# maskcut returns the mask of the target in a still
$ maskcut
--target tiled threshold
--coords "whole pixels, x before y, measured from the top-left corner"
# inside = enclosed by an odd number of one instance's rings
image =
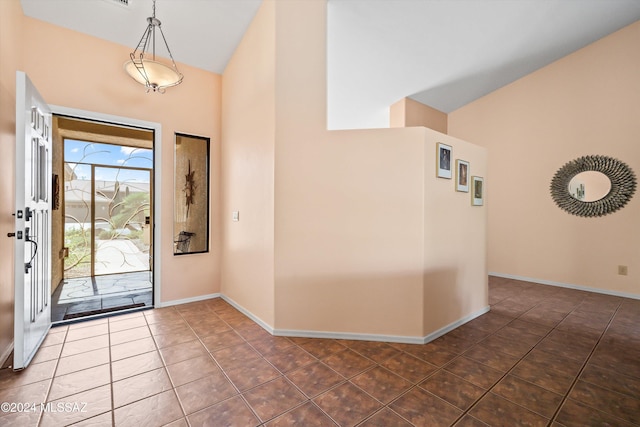
[[[220,298],[134,313],[53,328],[31,366],[21,373],[0,371],[0,402],[51,402],[46,412],[0,413],[0,425],[33,426],[93,425],[98,426],[159,425],[184,426],[453,426],[575,426],[598,425],[631,426],[640,424],[640,301],[499,278],[490,278],[491,311],[425,345],[346,340],[274,337]],[[68,411],[53,411],[57,403],[66,403]]]
[[[57,323],[72,322],[79,318],[90,317],[115,311],[125,310],[135,307],[153,307],[153,292],[150,272],[144,271],[97,276],[65,279],[58,286],[52,295],[52,308],[51,312],[52,322]]]

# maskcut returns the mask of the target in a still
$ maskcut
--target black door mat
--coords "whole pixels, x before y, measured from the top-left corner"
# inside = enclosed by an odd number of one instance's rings
[[[75,313],[69,314],[65,314],[63,320],[69,320],[84,317],[91,316],[129,309],[144,307],[146,303],[136,303],[138,304],[133,304],[102,309],[97,310],[93,310]]]

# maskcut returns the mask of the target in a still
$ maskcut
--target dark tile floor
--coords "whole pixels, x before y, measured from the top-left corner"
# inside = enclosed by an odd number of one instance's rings
[[[405,426],[640,426],[640,301],[503,279],[490,278],[490,312],[426,345],[394,344],[375,342],[273,337],[221,299],[135,313],[53,328],[31,366],[21,373],[0,372],[0,402],[51,402],[45,411],[0,414],[0,425],[35,426],[91,425],[144,426],[368,426],[400,427]]]
[[[89,277],[71,278],[63,280],[52,294],[52,322],[59,322],[97,313],[101,311],[112,311],[119,308],[142,304],[148,307],[153,306],[152,279],[150,271],[142,271]]]

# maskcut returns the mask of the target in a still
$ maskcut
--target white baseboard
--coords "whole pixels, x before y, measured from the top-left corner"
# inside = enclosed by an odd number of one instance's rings
[[[274,335],[274,328],[270,325],[233,300],[225,295],[221,294],[220,297],[239,311],[248,317],[268,332],[272,335]]]
[[[165,307],[210,299],[219,297],[231,305],[245,315],[272,335],[286,337],[293,337],[337,339],[388,342],[414,344],[425,344],[488,312],[490,308],[489,305],[425,336],[407,336],[353,333],[320,331],[278,329],[274,328],[266,322],[258,317],[229,297],[220,293],[216,293],[192,298],[163,302],[161,307]]]
[[[434,340],[447,333],[478,317],[490,311],[490,307],[489,305],[456,321],[424,337],[422,343],[427,343]]]
[[[14,348],[14,342],[12,341],[5,351],[0,355],[0,367],[4,365],[7,360],[10,356]]]
[[[278,329],[273,332],[275,336],[293,337],[316,338],[331,339],[354,340],[389,342],[416,344],[422,344],[424,340],[420,337],[387,335],[369,334],[349,333],[318,331],[296,330]]]
[[[593,288],[579,285],[570,284],[541,279],[494,272],[489,272],[489,276],[504,278],[535,283],[544,285],[560,287],[589,292],[634,299],[640,299],[640,295],[616,291],[597,288]]]
[[[389,335],[367,334],[349,333],[331,332],[278,329],[274,331],[274,335],[279,336],[302,337],[313,338],[338,339],[358,340],[371,341],[390,342],[412,344],[424,344],[433,340],[476,318],[489,311],[491,307],[487,306],[482,309],[458,320],[446,326],[423,337],[419,336],[405,336]]]
[[[193,297],[177,300],[166,301],[162,302],[158,305],[155,306],[159,308],[189,303],[194,302],[202,301],[219,297],[222,295],[219,293],[212,293],[214,294],[200,295],[202,296]]]

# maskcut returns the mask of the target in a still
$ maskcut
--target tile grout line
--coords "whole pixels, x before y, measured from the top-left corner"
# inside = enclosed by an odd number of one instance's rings
[[[165,359],[162,354],[161,350],[159,347],[152,330],[150,326],[147,321],[150,332],[152,338],[155,344],[157,353],[161,359],[163,367],[172,386],[172,389],[180,407],[182,411],[185,420],[187,420],[187,423],[190,424],[187,418],[186,411],[182,402],[177,392],[177,387],[168,371],[167,364]],[[191,326],[177,309],[173,308],[185,322],[193,332]],[[196,335],[194,330],[194,335],[198,336]],[[181,345],[179,343],[175,345]]]
[[[172,390],[174,390],[173,383],[163,363],[162,367],[141,373],[135,374],[128,377],[122,378],[117,381],[112,381],[111,385],[112,389],[112,405],[114,425],[115,427],[115,400],[113,390],[113,383],[126,380],[127,379],[138,375],[142,375],[158,369],[164,369],[165,374],[169,380]],[[160,351],[151,331],[146,317],[143,312],[142,316],[149,331],[150,337],[153,342],[155,350],[153,350],[138,354],[130,355],[117,360],[115,362],[125,361],[125,360],[155,351],[158,355],[158,357],[162,357]],[[164,393],[164,391],[160,391],[160,392],[134,400],[123,405],[117,408],[124,408],[124,407]],[[134,327],[122,329],[113,332],[117,333],[126,331],[137,328],[141,328],[145,326],[134,326]],[[116,345],[124,345],[132,343],[137,340],[133,340],[115,344]],[[113,368],[111,357],[111,345],[109,345],[109,356],[111,368]],[[109,341],[111,344],[111,322],[109,322]],[[125,322],[131,319],[123,319]],[[183,409],[181,405],[179,409]]]
[[[195,331],[192,327],[188,320],[184,317],[180,311],[176,309],[189,328],[194,334],[199,342],[204,348],[206,350],[209,357],[222,373],[227,381],[228,381],[237,392],[237,396],[241,394],[239,389],[228,376],[227,374],[220,364],[215,358],[204,343],[199,335]],[[233,331],[245,341],[245,343],[247,342],[245,338],[235,332],[235,328],[234,328],[224,319],[219,317],[215,311],[207,306],[208,309],[229,327]],[[228,348],[233,346],[223,347],[224,348]],[[228,400],[227,398],[222,401]]]
[[[620,302],[617,307],[603,331],[590,352],[570,386],[568,391],[564,395],[562,400],[556,409],[551,419],[551,423],[555,421],[565,403],[569,398],[569,396],[573,390],[583,372],[599,345],[612,323],[622,304],[622,302]],[[598,411],[598,409],[592,408]]]
[[[583,363],[579,371],[576,375],[571,385],[567,391],[563,396],[562,400],[556,409],[552,417],[550,418],[549,425],[554,422],[554,418],[555,419],[562,408],[568,397],[586,366],[591,357],[607,331],[621,306],[623,302],[620,302],[614,313],[611,316],[607,325],[596,342],[595,343],[588,356]],[[583,297],[578,305],[574,308],[559,322],[552,329],[543,339],[545,338],[554,331],[567,332],[557,328],[568,316],[576,311],[584,302],[585,298]],[[507,400],[537,414],[537,412],[531,410],[508,399]],[[536,347],[534,346],[527,354],[529,354]],[[478,399],[472,406],[476,405],[480,399]],[[515,368],[515,364],[509,371],[508,373]],[[527,356],[525,355],[518,363],[523,360]],[[536,385],[526,380],[522,380],[534,385]],[[519,315],[516,319],[520,318],[523,315]],[[496,386],[497,382],[492,388]],[[547,390],[546,388],[542,387],[543,389]],[[542,339],[537,343],[539,344]],[[502,380],[503,376],[499,381]],[[539,302],[536,306],[540,304]],[[468,409],[471,410],[471,407]],[[532,309],[536,307],[534,306]]]
[[[227,374],[223,368],[206,346],[197,332],[193,328],[189,322],[178,309],[176,310],[194,334],[198,342],[203,346],[209,357],[218,368],[225,378],[236,391],[236,394],[213,404],[212,406],[228,401],[236,397],[240,397],[253,414],[260,422],[259,427],[271,420],[263,421],[246,399],[243,394],[262,385],[273,381],[278,378],[275,378],[263,383],[250,388],[242,392],[240,390]],[[284,378],[284,374],[274,366],[257,350],[252,346],[244,336],[240,335],[232,325],[218,315],[215,310],[208,306],[205,307],[223,322],[235,333],[248,345],[265,361],[270,365]],[[191,424],[186,415],[186,412],[183,408],[183,412],[188,423]],[[208,407],[205,407],[196,412],[202,411]],[[182,402],[178,397],[178,399],[182,408]],[[232,346],[222,348],[229,348],[234,346]]]
[[[286,376],[286,372],[284,372],[271,363],[248,339],[238,333],[237,329],[222,318],[219,318],[224,322],[249,345],[252,349],[258,353],[259,357],[273,367],[280,375],[276,378],[272,379],[241,392],[237,388],[233,382],[226,375],[223,368],[219,365],[211,353],[209,353],[226,377],[237,390],[239,395],[260,421],[262,425],[270,422],[277,418],[298,408],[308,403],[313,405],[326,416],[335,423],[338,424],[334,419],[317,405],[313,400],[316,396],[310,398],[294,383]],[[246,399],[244,394],[261,386],[277,380],[282,378],[286,381],[302,394],[305,398],[302,402],[267,420],[263,421],[261,419]],[[349,380],[354,377],[374,368],[380,364],[354,349],[346,345],[342,351],[350,350],[372,362],[374,365],[358,373],[349,379],[338,373],[344,380],[328,388],[318,395],[325,393],[348,383],[360,388]],[[290,347],[297,347],[315,359],[311,362],[291,370],[303,368],[313,363],[323,363],[321,359],[306,350],[297,343],[293,342]],[[388,406],[371,395],[366,391],[362,390],[365,394],[378,402],[382,405],[379,409],[370,414],[358,423],[358,426]],[[201,339],[194,329],[194,333],[201,343]],[[325,364],[328,368],[337,373],[333,368]],[[416,385],[414,385],[404,393],[402,395],[411,390]],[[184,320],[191,326],[187,319]],[[224,401],[231,399],[231,397],[223,400]],[[211,309],[216,316],[215,310]]]
[[[370,371],[378,367],[382,368],[403,379],[410,382],[409,380],[389,370],[378,362],[368,357],[354,349],[347,346],[347,348],[355,352],[359,355],[368,359],[374,362],[374,366],[369,367],[349,378],[345,377],[345,381],[330,388],[319,394],[321,395],[346,383],[350,384],[357,388],[373,399],[381,404],[382,406],[361,420],[355,425],[356,427],[361,425],[377,415],[379,413],[387,409],[397,415],[404,420],[412,424],[399,414],[398,414],[389,407],[390,404],[406,394],[417,386],[417,383],[412,385],[406,390],[395,397],[390,402],[385,403],[370,394],[370,393],[351,381],[354,378],[362,374]],[[329,418],[333,419],[330,415],[323,411]],[[389,360],[388,358],[383,361]],[[338,424],[337,421],[333,420]]]
[[[110,381],[111,407],[111,415],[112,427],[115,427],[115,401],[114,392],[113,369],[113,364],[111,348],[111,322],[108,318],[107,321],[108,346],[109,360]]]
[[[167,367],[166,361],[162,354],[161,350],[148,322],[145,315],[145,320],[149,329],[150,334],[156,347],[156,350],[162,362],[163,368],[169,380],[172,387],[172,390],[182,412],[183,418],[189,427],[191,423],[187,416],[187,414],[183,404],[177,392],[177,387],[174,382],[171,376]],[[200,343],[198,335],[193,330],[189,323],[179,311],[176,308],[172,308],[185,322],[188,326],[194,333]],[[180,345],[183,343],[179,343],[175,345]],[[174,420],[173,422],[178,420]]]
[[[358,423],[356,427],[362,424],[372,418],[379,413],[387,409],[400,418],[415,427],[415,424],[391,408],[390,409],[390,405],[399,400],[408,394],[415,389],[418,388],[431,394],[436,398],[442,401],[447,404],[452,405],[440,397],[430,392],[419,387],[419,383],[424,381],[439,372],[441,368],[428,375],[416,383],[411,385],[408,389],[397,396],[388,403],[383,405],[383,407],[379,409],[359,423]]]
[[[468,407],[451,425],[454,425],[460,421],[464,416],[468,415],[476,419],[470,412],[473,408],[475,408],[482,399],[487,395],[508,375],[515,369],[517,365],[521,362],[535,349],[537,345],[550,335],[554,330],[555,332],[557,326],[573,312],[574,309],[565,315],[561,321],[554,326],[531,347],[514,365],[510,368],[489,388]],[[543,300],[537,303],[528,310],[515,317],[509,322],[496,330],[487,337],[486,337],[474,344],[474,346],[487,339],[506,327],[514,321],[519,319],[525,322],[525,320],[520,319],[523,315],[534,309],[542,304],[546,298],[543,299]],[[536,412],[506,398],[504,399],[516,405],[544,418],[546,417]],[[452,362],[465,354],[468,349],[446,364],[448,365]],[[537,385],[523,379],[522,380],[530,384]],[[485,366],[491,367],[481,362],[477,362]],[[553,419],[552,417],[547,425],[550,425]],[[464,378],[458,377],[466,381]],[[516,377],[521,379],[520,377],[516,376]],[[481,419],[480,421],[484,423]],[[536,323],[532,322],[528,322],[531,323]],[[444,369],[443,365],[442,369]],[[545,388],[541,387],[545,390]],[[501,397],[503,396],[497,395]]]
[[[344,345],[347,349],[352,351],[365,358],[372,361],[374,365],[356,374],[349,378],[346,378],[346,382],[354,386],[363,392],[368,396],[380,403],[382,406],[367,416],[356,424],[356,427],[363,424],[386,409],[410,424],[413,425],[410,421],[400,414],[390,408],[391,404],[403,397],[419,386],[419,383],[434,375],[439,369],[431,373],[414,383],[410,380],[382,365],[382,363],[387,361],[396,356],[389,357],[382,362],[378,362],[368,357],[354,348]],[[351,380],[357,376],[374,369],[378,367],[387,371],[410,383],[412,385],[407,389],[396,396],[387,403],[385,403],[375,397],[368,392],[352,382]],[[428,363],[406,352],[407,351],[397,349],[400,353],[413,357],[423,362]],[[345,383],[343,382],[320,393],[323,394]],[[343,349],[336,353],[344,351]],[[327,414],[332,420],[334,419]],[[340,375],[344,377],[341,373]]]
[[[270,380],[264,383],[257,385],[239,393],[243,400],[261,422],[261,426],[277,418],[302,406],[307,403],[311,403],[319,410],[337,425],[339,425],[332,417],[323,410],[294,383],[286,377],[286,373],[279,369],[272,363],[256,348],[243,336],[237,332],[236,328],[221,318],[225,323],[249,345],[252,349],[258,353],[260,357],[277,371],[280,375],[279,377]],[[244,393],[248,392],[260,386],[276,380],[281,377],[289,383],[305,397],[304,401],[292,408],[288,409],[284,412],[275,416],[268,420],[262,421],[260,417],[246,399]],[[293,341],[289,340],[292,344],[292,347],[297,347],[314,358],[314,361],[294,369],[302,368],[316,362],[322,363],[320,359],[314,355],[310,353]],[[346,377],[344,382],[342,381],[326,390],[324,392],[334,389],[343,384],[349,381]],[[235,385],[229,378],[229,380],[235,388]],[[215,360],[212,353],[210,353],[212,358]],[[220,367],[224,374],[224,369],[220,366]],[[274,339],[279,337],[272,336]]]
[[[382,404],[382,407],[375,411],[357,424],[356,427],[361,425],[379,413],[387,409],[400,418],[412,425],[415,425],[402,415],[390,408],[390,405],[399,400],[415,389],[418,388],[433,395],[437,399],[449,405],[455,406],[438,396],[419,386],[419,384],[425,381],[435,375],[443,369],[446,364],[441,366],[438,366],[423,359],[404,350],[397,349],[400,353],[437,367],[437,369],[422,378],[414,383],[414,382],[403,376],[390,370],[377,361],[372,361],[377,364],[352,377],[345,380],[352,384],[374,399]],[[412,384],[409,388],[401,393],[386,404],[382,402],[367,392],[351,382],[351,379],[360,374],[373,369],[378,366],[407,381]],[[364,357],[367,357],[354,349],[346,347]],[[459,355],[450,361],[456,360]],[[392,359],[389,356],[385,361]],[[426,343],[421,345],[426,345]]]
[[[260,422],[259,426],[263,424],[261,419],[243,395],[243,393],[247,392],[263,384],[268,383],[278,378],[272,379],[266,382],[250,388],[242,392],[240,390],[227,374],[223,368],[206,346],[197,332],[193,328],[189,322],[178,309],[176,311],[181,317],[196,337],[197,341],[201,344],[214,364],[215,364],[226,379],[236,391],[235,395],[224,399],[209,406],[213,406],[230,400],[235,397],[240,397]],[[248,345],[259,354],[259,356],[275,369],[283,377],[285,376],[259,352],[251,345],[245,337],[239,334],[234,327],[216,313],[215,310],[207,306],[207,309],[222,321]],[[192,425],[186,414],[186,412],[183,407],[183,412],[189,425]],[[207,408],[206,407],[194,412],[194,414]],[[183,406],[181,401],[178,396],[181,407]],[[229,348],[234,346],[222,347],[225,348]],[[174,385],[174,391],[176,388]]]
[[[43,403],[46,404],[49,398],[52,389],[56,374],[58,368],[62,353],[66,344],[67,335],[69,331],[68,326],[64,333],[64,337],[63,344],[60,350],[60,353],[57,358],[55,363],[56,363],[46,395]],[[44,411],[40,411],[36,425],[40,426],[42,424],[44,416]]]
[[[462,353],[456,356],[448,362],[440,366],[438,366],[404,350],[398,349],[401,353],[425,363],[435,366],[437,369],[422,378],[414,383],[414,382],[397,373],[393,372],[375,361],[376,365],[411,383],[410,387],[395,397],[389,402],[385,404],[374,397],[364,390],[365,393],[382,404],[383,406],[359,422],[356,426],[361,425],[385,409],[387,409],[400,418],[412,425],[415,425],[402,415],[390,408],[390,405],[399,400],[417,388],[430,394],[444,403],[458,409],[457,407],[439,396],[432,393],[428,390],[423,389],[419,384],[432,377],[444,369],[444,367],[462,355]],[[366,356],[347,346],[347,348],[365,357]],[[375,368],[375,366],[372,367],[362,372],[362,373]],[[347,378],[346,381],[351,383],[351,378]],[[357,385],[353,385],[361,389]],[[457,418],[454,423],[458,421]]]
[[[498,336],[499,333],[516,320],[536,324],[536,322],[532,322],[528,320],[523,320],[522,316],[528,312],[538,307],[546,302],[550,303],[555,300],[552,295],[548,295],[541,298],[540,300],[527,310],[514,317],[501,315],[508,319],[508,323],[500,326],[486,336],[479,340],[473,339],[468,340],[471,344],[467,348],[465,343],[459,344],[460,348],[464,346],[464,351],[458,353],[450,360],[441,366],[438,366],[436,370],[419,381],[413,384],[406,390],[397,396],[387,404],[381,402],[366,391],[362,389],[364,393],[371,397],[383,405],[362,420],[358,421],[358,425],[365,423],[370,419],[388,408],[390,412],[404,420],[406,419],[388,407],[391,404],[418,387],[422,390],[424,390],[419,384],[424,381],[440,372],[449,372],[444,369],[455,361],[465,356],[471,349],[492,336]],[[493,391],[497,386],[507,375],[511,374],[518,364],[522,362],[529,355],[539,346],[541,342],[557,331],[564,334],[569,335],[572,333],[570,329],[574,329],[576,325],[572,326],[572,322],[568,322],[570,330],[561,329],[557,329],[570,315],[579,315],[584,312],[579,312],[580,308],[584,306],[590,306],[590,300],[584,297],[581,297],[576,305],[565,315],[543,336],[539,336],[535,344],[518,359],[514,363],[507,371],[507,372],[494,382],[480,397],[475,400],[471,406],[464,411],[461,416],[454,420],[453,424],[459,423],[462,418],[467,415],[472,418],[470,411],[488,394],[493,392]],[[610,329],[614,327],[616,318],[622,311],[623,303],[620,301],[608,320],[606,325],[596,340],[595,334],[590,335],[594,343],[588,355],[581,366],[576,363],[576,367],[580,366],[579,371],[575,374],[571,384],[560,400],[549,423],[553,423],[555,419],[562,410],[568,400],[572,400],[569,396],[581,379],[579,378],[583,373],[592,359],[597,350],[603,346],[603,340],[605,340],[605,336]],[[237,334],[241,336],[244,343],[248,344],[255,351],[257,351],[258,355],[275,369],[280,375],[276,378],[248,389],[244,393],[246,393],[262,385],[278,379],[283,378],[297,390],[301,391],[286,375],[286,373],[275,367],[272,363],[268,361],[263,353],[257,350],[255,346],[261,338],[252,333],[248,337],[253,341],[251,342],[242,335],[239,334],[238,330],[232,326],[225,320],[219,316],[217,312],[212,307],[207,306],[208,310],[207,313],[212,312],[210,313],[219,318]],[[231,383],[238,393],[243,398],[243,402],[250,408],[258,420],[260,419],[255,412],[244,396],[230,379],[226,375],[225,371],[217,364],[217,360],[213,357],[213,353],[209,352],[199,335],[194,330],[191,323],[188,322],[181,312],[176,311],[193,332],[200,345],[202,345],[209,355],[209,356],[220,369],[227,380]],[[259,421],[261,426],[270,423],[275,419],[295,410],[309,402],[323,414],[335,423],[335,420],[315,404],[311,398],[307,398],[303,392],[305,398],[303,401],[266,421]],[[111,352],[111,346],[112,342],[111,337],[111,328],[112,324],[108,320],[108,335],[109,333],[108,341],[110,370],[111,382],[110,380],[111,392],[111,400],[112,412],[111,416],[112,422],[115,426],[115,414],[113,388],[113,370]],[[66,340],[69,333],[68,325],[67,328],[64,332],[64,340],[54,369],[54,373],[47,391],[47,399],[51,394],[53,381],[57,372],[60,367],[61,356],[64,349],[67,344]],[[352,384],[357,387],[352,381],[356,376],[376,368],[376,366],[387,369],[374,360],[374,365],[357,374],[345,379],[338,384],[333,386],[319,394],[320,395],[332,389],[348,383]],[[187,418],[181,401],[177,395],[177,388],[173,383],[170,376],[169,378],[174,394],[182,410],[184,418],[189,425],[191,424]],[[323,363],[323,361],[313,354],[305,350],[301,345],[294,341],[291,347],[296,346],[310,354],[315,360],[309,363]],[[515,402],[511,402],[510,398],[504,397],[505,400],[510,402],[538,415],[538,412],[528,408]],[[426,362],[426,360],[404,350],[398,349],[404,354]],[[162,357],[157,343],[154,334],[150,334],[155,344],[155,350]],[[354,348],[346,346],[346,348],[368,359],[367,356]],[[560,354],[551,353],[551,350],[539,350],[539,351],[553,355],[565,357]],[[517,376],[520,379],[524,382],[535,385],[547,391],[549,391],[546,387],[538,386]],[[287,373],[309,365],[305,364],[301,366],[290,369]],[[439,400],[445,402],[450,405],[454,405],[436,395],[433,395]],[[143,313],[143,317],[148,328],[149,328],[149,320]],[[483,362],[473,360],[482,366],[492,366],[487,365]],[[165,373],[169,373],[166,365],[164,365]],[[246,326],[247,332],[251,332],[249,326]],[[42,415],[39,415],[39,422],[42,422]],[[561,307],[559,305],[551,308],[557,309]],[[184,344],[179,342],[176,346],[181,346]],[[240,330],[242,330],[244,325],[240,324]],[[462,380],[469,382],[467,379],[462,378]],[[606,413],[599,410],[593,409],[599,412]],[[199,330],[198,324],[194,324]],[[562,393],[554,393],[560,396]],[[188,314],[186,310],[184,314]],[[592,405],[586,405],[590,407]],[[456,374],[450,373],[457,376]],[[615,418],[618,419],[617,415]],[[500,300],[504,301],[505,299]]]
[[[139,355],[133,355],[122,358],[114,361],[112,358],[112,354],[111,349],[112,349],[111,340],[111,323],[107,317],[107,331],[109,345],[107,347],[109,355],[109,363],[110,376],[111,402],[112,422],[115,427],[115,409],[116,411],[115,402],[114,383],[124,380],[131,377],[136,375],[132,375],[129,377],[123,378],[117,381],[113,381],[113,363],[123,361],[130,358],[138,356]],[[159,394],[163,392],[155,393],[155,394],[138,399],[121,406],[118,408],[121,408]],[[122,332],[143,326],[133,326],[135,327],[122,329],[114,332],[115,333]],[[128,344],[134,342],[135,340],[120,343],[115,345],[119,345]],[[117,321],[124,321],[131,320],[128,318],[126,319],[122,319]],[[143,313],[142,317],[146,322],[146,318]],[[148,352],[142,353],[139,354],[143,354],[150,353],[151,351]],[[102,414],[98,414],[90,418],[92,418]],[[155,351],[158,351],[157,346]],[[110,317],[116,317],[115,315]],[[85,369],[91,369],[90,367]],[[148,328],[148,322],[147,325]],[[154,343],[155,346],[155,340]]]
[[[243,392],[240,392],[232,381],[229,379],[230,382],[238,391],[237,395],[241,395],[244,401],[244,398],[243,394],[255,388],[272,381],[276,379],[273,379],[262,384],[257,385],[248,389]],[[275,370],[281,374],[279,377],[283,377],[286,378],[286,374],[271,364],[260,352],[256,350],[261,358],[271,365]],[[342,381],[340,383],[333,386],[328,389],[323,391],[324,393],[342,385],[348,382],[350,382],[350,378],[346,378]],[[190,328],[194,333],[199,342],[202,343],[202,342],[199,336],[191,326],[187,319],[182,316],[182,313],[178,312]],[[346,346],[343,351],[350,350],[368,359],[367,357],[356,350],[350,347]],[[305,403],[310,402],[316,406],[315,402],[313,402],[312,398],[306,398],[304,402],[301,403],[301,405],[297,405],[296,407],[300,406]],[[322,360],[311,354],[311,356],[315,359],[312,363],[316,362],[323,363]],[[245,343],[255,349],[251,343],[245,338],[241,336]],[[236,329],[221,318],[234,332],[238,333]],[[334,419],[320,408],[318,407],[319,410],[328,417],[333,420]],[[371,366],[370,370],[379,365],[378,362],[372,361],[375,365]],[[283,413],[278,415],[279,416],[283,415],[288,412],[296,408],[290,408]],[[418,384],[414,384],[413,386],[404,393],[402,395],[409,391],[413,389]],[[383,406],[379,409],[381,410],[389,406],[380,402]],[[291,347],[296,346],[301,347],[294,342]],[[156,342],[156,351],[161,350],[157,346]],[[372,416],[379,412],[379,410],[370,415]],[[154,338],[155,343],[155,338],[154,333],[150,335]],[[207,351],[213,360],[212,354]],[[415,357],[410,354],[402,351],[410,356]],[[224,370],[220,366],[221,371],[224,373]],[[178,397],[178,400],[182,406],[180,399]],[[430,375],[422,379],[423,380],[429,377]],[[173,389],[175,390],[175,385],[174,387],[172,382]],[[308,365],[306,365],[299,367],[301,368]],[[230,400],[228,399],[224,399],[223,401]],[[293,384],[298,390],[299,388]],[[272,420],[268,420],[264,422],[268,422]],[[302,393],[305,397],[307,396],[303,393]],[[217,360],[216,362],[214,358],[214,360],[217,365]],[[250,407],[251,409],[251,405],[247,405]],[[179,343],[175,345],[180,345]],[[366,370],[362,372],[364,372],[368,369],[364,369]],[[226,372],[224,377],[226,377]],[[287,379],[288,383],[290,381]],[[372,397],[373,399],[378,400],[376,399]],[[212,314],[216,314],[215,312]],[[307,350],[301,349],[305,351]],[[394,413],[396,412],[391,411]],[[147,324],[148,327],[148,321]],[[165,368],[166,371],[166,365]],[[145,319],[146,321],[146,316]],[[206,345],[205,348],[206,350]],[[329,368],[332,369],[334,368]],[[234,397],[236,396],[231,396]],[[135,402],[130,402],[133,403]],[[220,403],[222,402],[217,402]],[[363,420],[364,421],[367,419]]]

